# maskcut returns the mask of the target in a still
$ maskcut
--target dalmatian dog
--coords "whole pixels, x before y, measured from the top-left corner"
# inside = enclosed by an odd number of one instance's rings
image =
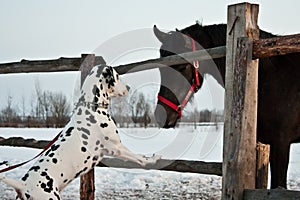
[[[0,175],[0,180],[15,188],[18,195],[16,199],[27,200],[61,200],[60,191],[68,185],[74,179],[86,173],[99,163],[104,156],[111,156],[126,160],[132,161],[144,166],[148,164],[154,164],[161,156],[157,156],[147,157],[143,155],[134,154],[121,143],[117,128],[112,118],[108,113],[108,107],[111,96],[122,96],[128,93],[126,85],[119,80],[119,76],[115,70],[111,67],[101,65],[95,67],[91,70],[82,87],[80,97],[69,123],[66,126],[56,142],[38,158],[34,165],[29,170],[19,181],[11,179]]]

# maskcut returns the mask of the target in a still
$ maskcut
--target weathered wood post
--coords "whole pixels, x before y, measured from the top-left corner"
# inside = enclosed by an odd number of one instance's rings
[[[222,199],[238,200],[243,198],[243,192],[245,188],[250,189],[255,189],[256,149],[256,131],[257,109],[258,70],[258,60],[252,60],[252,39],[259,39],[259,29],[257,25],[258,10],[259,6],[255,4],[241,3],[242,4],[230,5],[228,8],[227,31],[226,57],[225,104],[224,142],[223,153],[223,170],[222,193]]]
[[[94,193],[95,189],[94,182],[94,169],[92,169],[86,174],[80,177],[80,199],[83,200],[94,200]],[[93,68],[95,61],[95,55],[93,54],[82,54],[81,57],[81,69],[80,67],[81,75],[81,87],[83,84],[85,79],[88,74],[89,71]]]
[[[86,174],[80,177],[80,199],[83,200],[94,200],[94,194],[95,190],[94,181],[94,169],[91,170]],[[81,69],[80,67],[81,75],[81,86],[82,86],[86,77],[91,69],[97,64],[105,64],[105,61],[101,58],[103,57],[95,57],[95,55],[93,54],[82,54],[81,57]]]
[[[268,144],[264,144],[259,142],[257,145],[257,159],[256,164],[257,162],[256,169],[256,189],[267,189],[268,181],[268,172],[270,149],[270,145]]]

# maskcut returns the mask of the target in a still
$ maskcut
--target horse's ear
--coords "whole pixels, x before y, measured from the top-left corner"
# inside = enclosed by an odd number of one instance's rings
[[[155,26],[157,25],[154,25],[153,29],[154,33],[158,40],[162,43],[164,42],[168,35],[168,34],[161,31]]]

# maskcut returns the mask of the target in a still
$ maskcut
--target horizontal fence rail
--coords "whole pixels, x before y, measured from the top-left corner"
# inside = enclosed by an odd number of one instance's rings
[[[123,65],[116,66],[116,69],[119,74],[131,73],[146,70],[173,65],[175,65],[191,63],[195,60],[204,61],[204,60],[215,59],[225,57],[226,52],[226,48],[225,46],[221,46],[221,47],[212,48],[210,49],[200,50],[193,52],[184,53],[161,58],[157,59],[153,59],[139,62]]]
[[[222,163],[214,162],[209,163],[200,161],[178,160],[167,160],[163,159],[159,160],[156,164],[150,165],[143,167],[133,162],[129,161],[125,161],[115,158],[104,158],[101,163],[96,166],[101,167],[105,167],[124,168],[133,169],[131,168],[150,169],[156,169],[168,171],[186,172],[193,173],[197,173],[215,175],[222,176]],[[25,139],[21,137],[12,137],[7,139],[0,137],[0,146],[6,146],[25,147],[42,149],[51,141],[42,140],[38,141],[33,139]]]
[[[245,189],[244,192],[244,199],[247,200],[289,200],[299,200],[300,198],[300,193],[299,191],[280,189],[257,189],[253,190]]]
[[[0,64],[0,74],[15,73],[19,73],[40,72],[52,72],[73,71],[77,71],[80,69],[82,62],[82,58],[67,58],[61,57],[61,58],[53,60],[39,60],[41,61],[35,60],[37,61],[22,60],[21,62],[17,62]],[[102,57],[100,56],[96,56],[95,59],[95,66],[104,62]]]
[[[146,70],[172,65],[180,64],[184,64],[197,60],[202,61],[210,59],[215,59],[225,57],[226,53],[226,47],[224,46],[208,49],[195,51],[171,56],[157,59],[152,59],[139,62],[116,66],[115,67],[119,74],[131,73]],[[0,74],[15,73],[44,72],[74,71],[79,71],[83,58],[60,58],[55,60],[49,60],[33,61],[23,60],[20,62],[6,63],[0,64]],[[272,38],[255,40],[253,42],[253,53],[252,55],[253,59],[275,56],[288,54],[289,53],[300,52],[300,34],[294,34],[296,35],[280,36]],[[104,62],[102,56],[95,56],[95,66]]]
[[[157,59],[152,59],[140,62],[133,63],[129,64],[116,66],[116,69],[119,74],[131,73],[139,71],[152,69],[165,66],[177,64],[184,64],[190,62],[197,59],[201,61],[202,60],[214,59],[224,57],[226,52],[225,46],[224,46],[214,48],[192,52],[185,53]],[[41,72],[69,71],[78,71],[81,65],[82,58],[60,58],[57,60],[31,61],[24,60],[20,62],[8,63],[0,64],[0,74],[13,73]],[[102,57],[96,56],[95,65],[103,63]]]
[[[289,54],[290,53],[296,53],[300,52],[300,34],[296,34],[294,35],[290,35],[275,37],[274,38],[262,39],[253,41],[253,50],[252,55],[253,59],[260,58]]]

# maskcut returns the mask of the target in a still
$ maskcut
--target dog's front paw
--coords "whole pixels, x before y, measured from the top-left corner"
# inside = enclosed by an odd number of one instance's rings
[[[150,157],[145,157],[148,163],[150,164],[154,164],[159,160],[160,160],[162,156],[160,155],[156,155],[154,154]]]

